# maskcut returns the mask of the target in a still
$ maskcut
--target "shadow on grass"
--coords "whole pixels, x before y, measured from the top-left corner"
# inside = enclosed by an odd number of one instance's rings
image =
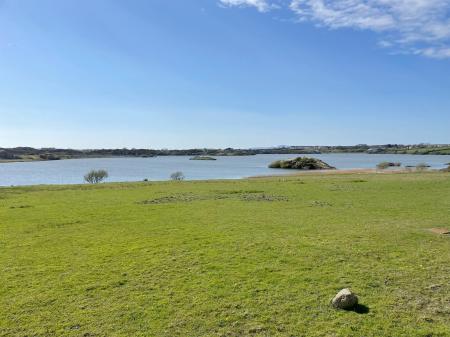
[[[370,309],[365,305],[361,304],[357,304],[354,308],[348,310],[348,311],[352,311],[359,314],[365,314],[369,313]]]

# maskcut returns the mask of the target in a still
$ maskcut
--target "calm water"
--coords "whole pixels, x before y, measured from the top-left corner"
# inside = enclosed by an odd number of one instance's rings
[[[234,157],[217,157],[217,161],[191,161],[188,156],[173,156],[149,158],[113,158],[91,159],[79,159],[56,161],[16,163],[0,163],[0,186],[48,184],[74,184],[83,183],[83,175],[91,169],[106,169],[110,175],[107,181],[141,181],[145,178],[149,180],[168,180],[170,174],[176,171],[182,171],[188,180],[211,179],[229,179],[240,178],[258,175],[265,175],[285,173],[292,173],[292,171],[269,169],[268,164],[275,160],[293,158],[297,155],[258,155],[254,156]],[[309,155],[318,158],[339,169],[364,168],[374,168],[376,164],[382,161],[400,162],[404,165],[414,165],[424,162],[435,168],[444,168],[445,164],[450,162],[450,155],[442,156],[429,155],[425,156],[411,155],[340,154]]]

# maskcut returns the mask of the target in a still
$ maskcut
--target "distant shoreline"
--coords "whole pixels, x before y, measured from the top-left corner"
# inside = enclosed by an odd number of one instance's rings
[[[184,154],[164,154],[147,156],[143,155],[97,155],[93,156],[89,155],[83,156],[69,156],[45,159],[37,156],[28,156],[23,158],[5,159],[0,158],[0,164],[25,162],[41,162],[56,161],[80,159],[97,159],[130,158],[143,158],[141,159],[151,158],[173,156],[183,157],[181,156],[191,157],[191,155],[182,153]],[[402,153],[398,152],[394,153],[386,152],[388,153],[378,153],[356,152],[329,152],[311,153],[297,152],[287,153],[282,151],[280,152],[260,153],[244,154],[230,154],[212,155],[215,157],[239,157],[252,156],[261,154],[274,155],[283,155],[290,154],[293,156],[306,156],[310,155],[333,154],[357,154],[400,155],[409,155],[413,156],[418,155],[450,155],[450,153]]]
[[[138,158],[140,157],[124,156],[98,156],[94,157],[76,157],[62,158],[54,160],[48,159],[38,159],[40,158],[32,159],[28,158],[22,159],[8,160],[0,159],[0,164],[13,163],[20,163],[41,162],[62,161],[70,160],[85,159],[98,159],[119,158]]]
[[[368,154],[399,154],[422,155],[450,155],[450,144],[427,144],[405,145],[394,144],[378,145],[371,145],[362,144],[351,146],[286,146],[263,148],[258,148],[236,149],[232,148],[218,149],[207,148],[189,149],[129,149],[125,148],[121,149],[87,149],[83,150],[71,149],[45,148],[20,147],[10,148],[0,148],[0,163],[43,161],[47,161],[73,159],[123,158],[145,158],[163,156],[217,157],[234,156],[251,156],[261,154],[286,155],[287,154],[295,156],[302,155],[336,154],[340,153],[345,154],[361,153]]]

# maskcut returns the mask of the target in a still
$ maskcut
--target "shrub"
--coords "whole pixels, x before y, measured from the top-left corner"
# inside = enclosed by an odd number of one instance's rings
[[[270,164],[269,163],[269,168],[281,168],[282,164],[282,161],[280,160],[276,160],[278,161],[275,161]]]
[[[180,181],[185,179],[185,177],[183,173],[184,172],[178,171],[176,172],[175,172],[170,175],[170,179],[176,181]]]
[[[446,172],[450,172],[450,164],[446,164],[448,165],[448,167],[441,170],[441,171]]]
[[[382,162],[376,165],[378,166],[375,166],[379,169],[386,169],[390,167],[400,167],[401,165],[401,163],[399,162]]]
[[[53,154],[41,154],[39,155],[40,159],[45,160],[60,160],[61,158]]]
[[[416,165],[416,170],[421,171],[423,171],[430,167],[428,164],[424,163],[420,163]]]
[[[380,162],[380,163],[376,165],[377,169],[383,170],[388,168],[389,166],[390,168],[390,163],[388,162]]]
[[[84,177],[84,180],[88,183],[92,184],[96,184],[99,183],[105,179],[109,176],[107,171],[105,170],[91,170],[91,171],[87,173]]]

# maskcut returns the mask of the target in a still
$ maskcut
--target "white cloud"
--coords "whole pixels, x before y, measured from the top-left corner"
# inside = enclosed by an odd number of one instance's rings
[[[326,27],[333,29],[348,28],[362,30],[369,30],[378,33],[380,38],[379,46],[405,52],[436,58],[450,58],[450,0],[283,0],[284,6],[289,9],[303,22],[308,21],[313,22],[319,26]],[[224,4],[231,6],[253,6],[262,11],[268,11],[274,6],[265,0],[219,0]]]
[[[450,58],[450,47],[430,47],[428,48],[423,48],[417,51],[417,53],[425,56],[434,58],[443,59]]]
[[[258,11],[262,12],[266,12],[270,10],[272,7],[271,3],[270,5],[266,0],[220,0],[220,3],[226,6],[230,6],[249,7],[255,7]]]
[[[392,17],[382,9],[371,5],[363,1],[357,0],[341,0],[329,2],[321,0],[293,0],[289,7],[302,19],[308,19],[313,20],[319,23],[333,28],[352,27],[364,29],[370,29],[378,31],[384,30],[393,25],[394,21]]]

